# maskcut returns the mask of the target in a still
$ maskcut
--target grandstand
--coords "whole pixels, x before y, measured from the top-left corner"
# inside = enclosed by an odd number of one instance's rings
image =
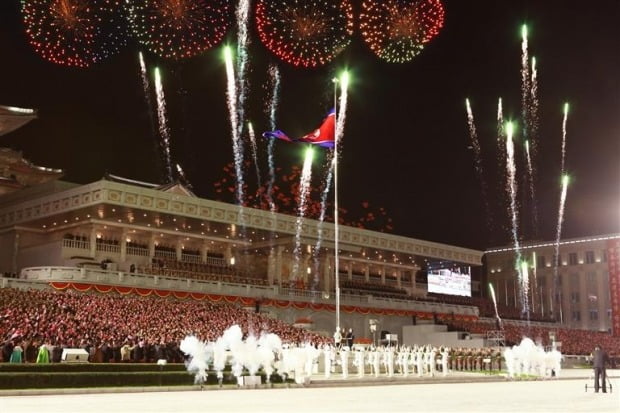
[[[299,318],[311,318],[313,329],[329,334],[335,328],[334,305],[334,225],[305,219],[301,235],[302,255],[293,255],[297,217],[201,199],[179,183],[161,186],[108,175],[101,180],[83,186],[55,179],[0,197],[0,272],[18,276],[3,279],[3,286],[31,287],[99,291],[131,291],[162,296],[171,293],[250,300],[261,311],[290,323]],[[465,317],[477,317],[479,308],[468,304],[443,302],[427,298],[427,288],[420,275],[429,263],[447,263],[480,267],[482,252],[469,249],[355,228],[342,226],[340,233],[340,275],[342,294],[342,325],[355,328],[358,337],[368,337],[368,318],[378,319],[381,329],[400,332],[403,325],[410,324],[413,317],[432,319],[434,314],[454,314]],[[315,252],[319,231],[322,235],[322,249]]]
[[[330,338],[335,326],[334,224],[305,220],[300,236],[302,255],[294,256],[296,217],[198,198],[180,183],[161,186],[111,176],[84,186],[53,179],[0,197],[0,272],[4,273],[1,283],[2,335],[27,334],[30,341],[49,341],[58,345],[82,345],[90,339],[92,348],[146,345],[154,355],[159,347],[172,348],[184,334],[195,332],[207,339],[218,333],[224,324],[240,320],[246,333],[270,330],[279,332],[291,342],[307,340],[319,343]],[[341,326],[353,329],[358,340],[375,339],[369,327],[371,322],[378,331],[395,333],[404,338],[403,329],[412,325],[443,324],[467,348],[473,338],[482,338],[481,345],[499,345],[492,303],[481,296],[479,280],[472,280],[473,298],[428,293],[425,274],[429,266],[481,266],[482,252],[464,248],[343,226],[340,231]],[[571,342],[569,332],[548,318],[542,317],[533,324],[543,343],[549,345],[552,331],[575,354],[586,350]],[[522,324],[520,313],[500,302],[499,311],[504,320],[506,344],[516,342],[519,335],[534,331]],[[104,334],[122,324],[124,318],[109,317],[91,325],[71,325],[78,320],[93,319],[91,312],[139,316],[128,329],[118,329],[118,334]],[[41,327],[47,324],[72,330],[71,343],[58,343],[58,337]],[[42,313],[25,303],[39,302],[38,308],[74,308],[77,313]],[[291,326],[299,319],[307,320],[308,331]],[[151,324],[176,326],[166,335]],[[601,342],[610,341],[610,351],[618,345],[608,334],[600,337]],[[313,251],[320,232],[323,238],[321,251]],[[217,312],[233,316],[219,324]],[[205,323],[214,323],[221,327],[206,330]],[[76,317],[83,306],[91,310]],[[137,308],[158,309],[144,313]],[[70,300],[74,305],[57,304]]]

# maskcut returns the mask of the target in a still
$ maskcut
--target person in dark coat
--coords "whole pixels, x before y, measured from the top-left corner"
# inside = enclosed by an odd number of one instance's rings
[[[594,385],[595,393],[599,392],[599,382],[602,377],[602,392],[605,393],[607,389],[606,384],[606,365],[608,361],[608,355],[600,346],[596,346],[592,356],[594,372]]]

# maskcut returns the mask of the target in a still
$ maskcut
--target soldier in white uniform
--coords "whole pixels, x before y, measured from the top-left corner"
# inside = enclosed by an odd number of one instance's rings
[[[348,349],[344,348],[341,348],[340,353],[342,372],[342,376],[345,380],[348,376],[348,365],[349,353]]]
[[[324,375],[326,379],[330,378],[332,366],[331,364],[332,358],[332,349],[330,345],[329,344],[325,344],[323,348],[324,358],[324,370],[325,368]]]

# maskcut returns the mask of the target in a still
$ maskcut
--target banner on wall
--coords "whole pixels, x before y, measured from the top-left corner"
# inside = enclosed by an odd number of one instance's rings
[[[607,257],[609,280],[610,303],[611,311],[611,319],[612,335],[618,337],[620,336],[620,239],[607,240]]]

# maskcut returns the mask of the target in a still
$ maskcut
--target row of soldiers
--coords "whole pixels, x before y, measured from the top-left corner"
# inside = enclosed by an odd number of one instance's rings
[[[368,366],[370,374],[376,377],[383,376],[392,377],[398,374],[403,376],[416,375],[420,378],[424,375],[433,376],[439,370],[444,377],[448,372],[448,362],[451,350],[447,347],[436,348],[429,345],[423,346],[384,346],[365,348],[361,346],[356,347],[352,350],[346,346],[339,349],[330,345],[325,345],[323,349],[324,361],[324,376],[329,379],[339,366],[342,377],[346,379],[349,375],[349,367],[350,361],[358,377],[364,377]]]

